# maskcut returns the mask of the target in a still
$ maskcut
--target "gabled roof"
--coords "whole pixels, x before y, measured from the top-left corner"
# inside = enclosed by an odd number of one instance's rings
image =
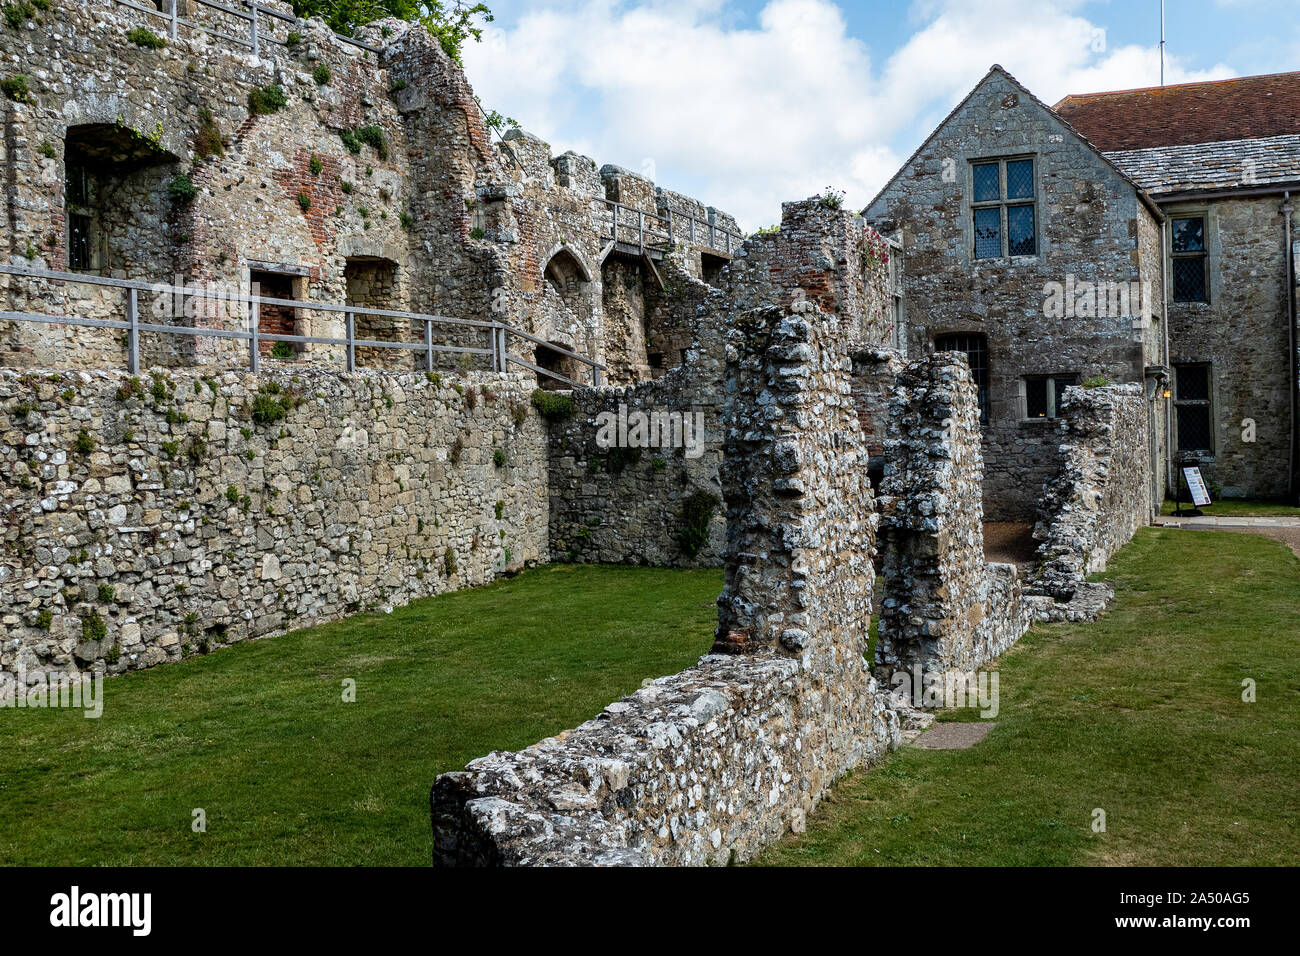
[[[1140,200],[1159,222],[1164,222],[1164,216],[1155,202],[1136,181],[1128,175],[1083,134],[1038,98],[999,64],[994,64],[986,74],[944,118],[908,158],[899,169],[868,203],[861,212],[865,215],[875,205],[913,163],[926,147],[988,81],[995,73],[1003,76],[1032,102],[1057,118],[1065,129],[1074,135],[1116,173],[1118,177],[1134,188]]]
[[[1300,133],[1280,136],[1111,152],[1106,155],[1136,181],[1155,195],[1300,183]]]
[[[1103,151],[1131,150],[1300,134],[1300,72],[1275,74],[1120,91],[1066,96],[1053,109]]]

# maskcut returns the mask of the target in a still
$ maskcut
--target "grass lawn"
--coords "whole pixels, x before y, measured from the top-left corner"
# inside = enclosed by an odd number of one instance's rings
[[[840,783],[812,817],[805,835],[789,838],[757,860],[765,865],[1087,865],[1293,865],[1300,855],[1300,561],[1281,543],[1252,535],[1147,528],[1113,559],[1105,577],[1115,582],[1118,594],[1110,612],[1097,623],[1038,626],[999,661],[1001,710],[992,734],[970,751],[930,751],[908,746]],[[1257,681],[1257,703],[1242,703],[1243,678]],[[1091,832],[1094,808],[1106,810],[1106,833]]]
[[[1201,508],[1202,513],[1207,516],[1230,517],[1252,516],[1267,517],[1275,517],[1279,516],[1296,517],[1300,516],[1300,509],[1277,501],[1268,501],[1224,498],[1214,500],[1212,505]],[[1175,502],[1167,499],[1160,510],[1163,515],[1170,515],[1175,513]],[[1185,511],[1194,507],[1190,503],[1184,502],[1182,506]]]
[[[722,573],[556,564],[481,588],[432,598],[386,615],[365,615],[106,680],[103,718],[87,720],[80,711],[0,709],[0,865],[107,865],[429,864],[432,851],[427,794],[435,776],[495,749],[518,749],[589,718],[648,679],[686,668],[710,648]],[[192,809],[206,810],[207,833],[191,832]],[[357,681],[357,702],[343,703],[341,681]]]

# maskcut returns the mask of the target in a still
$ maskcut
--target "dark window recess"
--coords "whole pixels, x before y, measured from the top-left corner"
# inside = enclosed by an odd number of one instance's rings
[[[1033,160],[1020,160],[1018,161],[1010,161],[1006,164],[1007,172],[1007,199],[1032,199],[1034,194],[1033,185]]]
[[[976,202],[997,201],[1001,198],[998,163],[974,165],[973,169],[974,189],[974,197]]]
[[[1034,195],[1034,159],[1019,159],[980,163],[972,165],[972,206],[974,237],[974,258],[979,259],[1037,255]]]
[[[90,236],[91,221],[89,216],[74,213],[69,215],[69,232],[68,265],[71,270],[88,270],[92,268]]]
[[[1212,410],[1209,366],[1204,364],[1175,365],[1175,407],[1177,423],[1178,451],[1186,453],[1213,453],[1212,423]]]
[[[1001,256],[1001,217],[1000,208],[976,209],[974,213],[975,245],[975,258],[995,258]]]
[[[85,166],[69,166],[67,170],[67,201],[69,205],[80,206],[90,206],[90,189],[89,174]]]
[[[1026,418],[1045,418],[1049,417],[1048,392],[1049,381],[1045,379],[1028,379],[1026,383]]]
[[[1063,405],[1065,389],[1070,386],[1077,385],[1077,376],[1066,376],[1053,378],[1054,388],[1054,398],[1055,402],[1054,409],[1056,415],[1059,416]]]
[[[663,353],[657,352],[649,352],[647,355],[647,362],[650,367],[655,369],[659,369],[663,368],[663,362],[664,358]]]
[[[1071,374],[1053,376],[1029,377],[1024,378],[1024,400],[1023,417],[1027,419],[1039,419],[1056,418],[1060,416],[1066,387],[1077,384],[1077,375]]]
[[[1208,258],[1205,239],[1205,217],[1187,217],[1172,220],[1171,230],[1172,238],[1171,246],[1174,300],[1181,302],[1208,302],[1208,287],[1207,274]]]
[[[1032,255],[1036,253],[1036,240],[1034,224],[1034,211],[1031,205],[1007,207],[1008,223],[1008,238],[1009,254],[1013,256],[1022,255]]]
[[[980,424],[987,424],[989,409],[988,360],[987,339],[980,333],[950,333],[936,337],[935,344],[935,351],[959,351],[966,354],[976,388],[980,411]]]

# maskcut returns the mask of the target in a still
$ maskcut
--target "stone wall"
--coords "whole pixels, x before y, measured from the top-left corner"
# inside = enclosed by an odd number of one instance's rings
[[[96,253],[91,273],[154,282],[216,283],[237,290],[256,269],[295,275],[295,293],[308,301],[358,304],[468,319],[498,319],[595,359],[628,352],[611,383],[629,384],[652,377],[644,338],[630,340],[625,323],[604,321],[600,265],[610,255],[608,197],[650,213],[688,209],[735,231],[731,217],[628,173],[570,153],[553,159],[546,143],[519,129],[495,137],[462,70],[423,28],[391,18],[357,31],[378,54],[340,41],[320,20],[270,21],[283,41],[290,25],[302,38],[292,49],[267,37],[255,59],[243,48],[185,29],[161,50],[141,48],[126,38],[132,28],[163,24],[111,0],[57,4],[20,29],[0,31],[0,73],[28,75],[32,102],[1,101],[7,228],[0,231],[0,252],[10,261],[59,270],[68,268],[70,216],[93,213]],[[0,325],[0,364],[28,367],[121,368],[127,360],[120,333],[108,330],[4,323]],[[125,318],[123,293],[6,276],[0,286],[11,308],[95,318]],[[241,360],[239,342],[143,335],[145,365],[229,364]],[[69,203],[68,179],[83,140],[93,145],[91,209]],[[342,313],[304,310],[294,319],[299,332],[326,338],[342,335]],[[149,316],[178,324],[244,328],[243,308],[207,315]],[[702,230],[694,242],[681,222],[673,237],[697,277],[710,239]],[[487,332],[444,324],[434,329],[438,342],[484,348]],[[341,365],[341,346],[312,343],[295,351],[294,360]],[[375,349],[359,354],[361,364],[413,368],[413,353]],[[284,108],[257,115],[248,96],[271,85],[284,92]],[[392,278],[353,296],[357,269],[382,269]],[[166,187],[177,175],[188,175],[198,191],[190,201],[173,200]],[[412,340],[423,331],[392,323],[385,336]],[[510,351],[531,361],[536,345],[515,337]],[[630,267],[643,287],[653,279],[637,253]]]
[[[900,373],[889,408],[888,436],[885,442],[880,531],[885,595],[879,620],[876,660],[887,672],[910,669],[919,664],[922,671],[970,673],[999,655],[1027,630],[1029,619],[1021,600],[1021,586],[1015,565],[985,564],[983,543],[982,474],[978,404],[969,368],[962,353],[943,352],[905,364]]]
[[[877,347],[889,336],[886,319],[888,264],[882,258],[883,240],[852,214],[813,199],[783,204],[781,230],[748,238],[710,286],[696,276],[700,255],[675,253],[662,264],[663,288],[650,297],[646,325],[664,343],[686,344],[685,362],[632,387],[574,390],[575,415],[553,424],[550,466],[552,552],[558,558],[660,564],[720,564],[723,555],[725,527],[718,470],[723,454],[721,427],[724,403],[732,398],[724,392],[725,343],[733,316],[762,307],[817,306],[839,322],[841,343]],[[688,459],[680,450],[628,449],[604,450],[596,447],[597,415],[621,409],[632,415],[639,411],[698,411],[704,415],[705,453]],[[706,543],[693,555],[682,546],[687,514],[706,508],[714,508]],[[863,413],[858,424],[873,436],[881,430],[888,401],[859,401]],[[633,191],[627,173],[617,179],[624,200],[647,195],[648,183]],[[871,455],[880,456],[879,436],[870,440]]]
[[[1147,366],[1164,365],[1162,320],[1163,270],[1159,246],[1160,214],[1110,162],[1000,67],[995,67],[914,154],[864,213],[869,223],[884,231],[900,230],[905,252],[903,281],[907,300],[909,356],[934,352],[938,337],[951,333],[983,336],[987,345],[988,415],[983,430],[984,514],[994,521],[1033,521],[1040,487],[1060,466],[1051,418],[1027,418],[1020,398],[1026,377],[1071,376],[1077,385],[1099,375],[1113,382],[1142,382]],[[975,258],[972,215],[973,169],[975,163],[1027,157],[1034,160],[1033,200],[1037,243],[1033,254]],[[1147,299],[1120,303],[1095,294],[1100,283],[1150,290]],[[1049,310],[1049,282],[1068,290],[1073,306],[1067,316]]]
[[[432,380],[421,373],[339,372],[306,368],[250,374],[154,373],[133,380],[115,372],[0,373],[0,537],[1,670],[82,669],[103,665],[109,673],[161,663],[216,647],[493,580],[500,574],[548,558],[545,425],[527,403],[531,388],[524,376],[477,373]]]
[[[431,793],[436,863],[445,865],[718,864],[745,860],[789,830],[798,831],[834,779],[899,743],[898,718],[871,676],[865,654],[870,621],[874,530],[863,437],[857,421],[838,319],[804,302],[796,312],[769,307],[734,317],[725,384],[729,396],[722,484],[728,510],[726,589],[720,599],[716,651],[689,670],[654,682],[580,727],[516,754],[492,754],[437,780]]]
[[[1137,529],[1149,523],[1153,515],[1148,494],[1151,474],[1146,448],[1148,421],[1146,400],[1141,386],[1130,384],[1089,389],[1067,388],[1061,432],[1061,470],[1044,488],[1040,516],[1033,535],[1040,542],[1030,591],[1053,598],[1055,606],[1044,606],[1042,615],[1049,619],[1092,619],[1104,609],[1113,591],[1109,584],[1085,582],[1086,575],[1104,570],[1110,556],[1130,540]]]
[[[1287,286],[1288,266],[1281,195],[1168,205],[1165,209],[1171,219],[1184,215],[1204,216],[1208,264],[1208,302],[1171,302],[1169,306],[1174,397],[1175,455],[1185,452],[1196,455],[1205,478],[1219,496],[1281,498],[1287,494],[1290,463],[1289,441],[1291,424]],[[1209,367],[1210,448],[1183,447],[1179,441],[1177,368],[1187,364],[1203,364]],[[1182,476],[1175,466],[1173,497]],[[1252,432],[1242,424],[1246,418],[1256,423]]]
[[[687,330],[692,344],[686,362],[652,381],[624,387],[574,389],[574,415],[551,422],[550,484],[552,552],[557,559],[638,564],[716,566],[722,561],[726,528],[718,474],[722,455],[722,383],[724,375],[725,295],[690,275],[680,263],[669,261],[664,272],[670,289],[659,311]],[[644,446],[651,435],[630,435],[624,447],[599,448],[600,415],[630,417],[663,413],[685,415],[703,426],[697,447],[674,446],[672,432],[656,427],[659,447],[630,447],[634,443]]]

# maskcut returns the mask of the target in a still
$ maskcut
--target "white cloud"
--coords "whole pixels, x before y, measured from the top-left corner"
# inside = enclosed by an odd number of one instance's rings
[[[1076,14],[1080,0],[918,0],[909,13],[918,29],[876,70],[867,44],[848,34],[842,12],[829,0],[769,0],[754,26],[741,26],[722,0],[664,0],[622,3],[612,0],[562,0],[543,9],[532,6],[505,29],[499,22],[464,52],[470,78],[486,105],[513,116],[559,151],[572,148],[605,162],[637,169],[652,159],[661,185],[678,188],[734,214],[750,229],[778,220],[780,201],[806,197],[829,185],[848,190],[848,205],[858,209],[875,193],[935,122],[998,61],[1048,104],[1068,93],[1153,85],[1159,80],[1157,47],[1109,47],[1098,25]],[[1171,59],[1166,62],[1166,82],[1233,75],[1227,66],[1196,72]]]

